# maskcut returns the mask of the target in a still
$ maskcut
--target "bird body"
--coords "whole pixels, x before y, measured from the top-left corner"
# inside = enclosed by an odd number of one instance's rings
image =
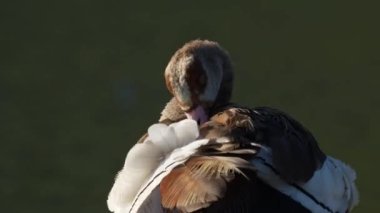
[[[230,102],[234,77],[228,53],[215,42],[204,40],[195,40],[186,44],[173,55],[165,71],[165,80],[169,91],[173,96],[161,113],[160,123],[149,127],[148,132],[129,152],[124,167],[117,177],[107,202],[110,210],[117,213],[134,212],[140,213],[149,212],[205,212],[232,213],[257,212],[261,213],[276,212],[290,212],[294,213],[313,212],[349,212],[358,202],[358,193],[354,182],[356,177],[355,171],[342,162],[323,153],[313,135],[300,123],[284,112],[268,107],[244,107]]]
[[[133,198],[128,201],[128,207],[113,211],[117,213],[132,212],[144,213],[153,212],[168,212],[168,209],[163,207],[162,202],[180,212],[268,212],[283,211],[284,206],[289,207],[288,212],[345,212],[345,208],[357,202],[357,192],[354,184],[355,176],[354,171],[342,162],[331,157],[327,157],[322,166],[307,182],[299,184],[288,182],[282,177],[273,165],[272,149],[253,142],[238,146],[234,145],[230,138],[219,138],[215,140],[205,138],[196,140],[198,133],[193,124],[189,125],[189,120],[183,120],[178,123],[183,126],[182,132],[177,129],[166,127],[166,129],[178,130],[172,132],[165,129],[165,126],[159,125],[160,131],[150,131],[144,144],[157,144],[156,148],[149,151],[151,153],[158,150],[159,156],[157,161],[153,158],[146,158],[147,150],[133,148],[132,152],[137,156],[132,161],[137,162],[142,161],[146,164],[156,164],[157,168],[153,171],[146,165],[133,169],[126,167],[118,175],[134,175],[138,173],[148,174],[142,184],[133,183],[139,186],[139,190],[135,192]],[[231,193],[241,193],[251,190],[250,200],[240,199],[236,196],[228,196],[229,191],[226,187],[232,187],[239,182],[247,188]],[[263,205],[262,198],[292,200],[291,204],[277,202],[277,206]],[[124,194],[112,195],[112,191],[109,198],[109,206],[115,199],[125,199]],[[194,180],[188,180],[186,170],[191,171],[193,177],[198,177]],[[202,182],[204,188],[199,188],[191,182]],[[178,133],[186,135],[185,140],[178,140]],[[212,203],[225,198],[221,204],[217,205]],[[260,197],[263,191],[267,192],[266,196]],[[122,181],[129,182],[118,178],[115,183]],[[132,188],[123,188],[130,193]],[[245,155],[244,159],[236,155]],[[296,207],[293,202],[301,204]],[[136,176],[130,178],[136,181]],[[184,177],[177,177],[180,173]],[[152,126],[154,130],[158,126]],[[167,141],[171,141],[169,147]]]

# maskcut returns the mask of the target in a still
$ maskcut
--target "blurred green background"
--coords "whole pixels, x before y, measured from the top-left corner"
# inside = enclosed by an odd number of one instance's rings
[[[15,213],[70,212],[107,213],[106,199],[116,173],[121,167],[128,150],[148,127],[158,119],[160,111],[169,98],[163,82],[163,71],[170,57],[184,42],[196,38],[206,38],[218,41],[229,51],[235,64],[236,82],[233,101],[250,106],[270,105],[286,111],[306,125],[315,135],[325,152],[350,163],[357,171],[361,202],[354,212],[379,212],[380,190],[379,186],[380,110],[379,80],[380,62],[379,4],[374,1],[312,1],[290,0],[216,1],[112,1],[87,0],[47,1],[0,1],[0,206],[0,212]]]

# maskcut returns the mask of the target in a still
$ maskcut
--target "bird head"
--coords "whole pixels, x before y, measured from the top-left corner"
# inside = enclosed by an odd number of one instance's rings
[[[229,55],[217,42],[206,40],[194,40],[187,43],[175,52],[168,64],[165,70],[165,79],[168,90],[173,95],[182,111],[184,111],[187,117],[195,120],[199,123],[203,123],[207,121],[209,117],[210,110],[214,107],[228,103],[231,97],[233,84],[233,70]]]

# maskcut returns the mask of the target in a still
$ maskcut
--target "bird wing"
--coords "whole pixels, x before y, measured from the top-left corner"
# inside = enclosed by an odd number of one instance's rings
[[[237,148],[233,142],[225,142],[209,141],[209,143],[198,148],[198,151],[183,164],[173,169],[162,181],[160,186],[161,198],[162,204],[164,208],[172,210],[178,210],[182,212],[191,212],[208,207],[225,196],[228,183],[236,178],[236,176],[244,176],[248,181],[248,177],[244,174],[243,170],[252,170],[254,169],[248,160],[237,156],[254,156],[257,152],[258,147],[255,145],[245,148]]]
[[[199,147],[205,144],[210,140],[206,139],[203,139],[201,140],[197,140],[183,147],[176,149],[172,152],[166,158],[145,183],[141,186],[134,199],[128,212],[132,213],[136,213],[155,212],[160,210],[158,209],[152,209],[149,207],[156,207],[155,203],[161,203],[160,193],[156,193],[159,185],[164,177],[168,175],[173,169],[182,164],[193,154],[194,154]]]
[[[305,183],[295,183],[289,182],[280,176],[278,170],[274,167],[271,149],[267,148],[260,151],[255,159],[250,162],[255,166],[257,176],[263,181],[272,187],[300,204],[312,212],[324,213],[343,212],[349,212],[353,207],[357,205],[359,196],[355,184],[356,174],[354,170],[341,161],[329,156],[327,156],[321,168],[315,172],[313,176]]]
[[[260,107],[249,110],[253,125],[252,131],[256,142],[261,143],[271,148],[274,166],[276,167],[283,178],[291,182],[305,182],[311,178],[316,170],[320,169],[326,157],[319,147],[316,140],[310,132],[297,121],[285,113],[275,109],[267,107]]]
[[[222,111],[213,116],[210,121],[200,126],[200,137],[205,139],[197,140],[174,150],[160,165],[140,189],[132,203],[130,211],[140,213],[153,212],[277,212],[289,208],[293,212],[309,212],[312,207],[302,205],[303,200],[292,197],[293,183],[297,183],[313,192],[317,192],[317,183],[324,178],[313,176],[314,172],[326,164],[326,157],[320,150],[312,135],[296,121],[284,113],[270,108],[260,108],[250,109],[233,107]],[[275,174],[267,172],[259,160],[263,157],[257,153],[264,153],[270,149],[269,158],[271,167],[276,168]],[[344,194],[351,194],[350,200],[355,200],[355,187]],[[330,192],[326,189],[323,189],[316,197]],[[338,180],[341,173],[337,172],[333,179]],[[347,182],[354,186],[353,180],[346,177]],[[333,174],[332,170],[324,170],[329,174]],[[286,191],[287,187],[291,189],[289,195]],[[340,202],[339,198],[335,198],[336,203]]]

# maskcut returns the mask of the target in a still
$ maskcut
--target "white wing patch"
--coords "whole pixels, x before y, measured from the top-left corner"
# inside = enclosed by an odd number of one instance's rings
[[[309,181],[303,184],[296,185],[285,182],[271,167],[273,164],[271,151],[269,148],[263,149],[259,152],[259,157],[253,160],[252,162],[257,169],[258,177],[276,189],[290,197],[311,211],[318,213],[345,212],[352,209],[356,205],[358,204],[358,192],[355,185],[356,174],[355,171],[341,161],[329,156],[326,159],[321,169],[317,170]]]
[[[169,126],[162,124],[153,124],[148,130],[149,137],[142,143],[134,145],[127,155],[123,169],[118,174],[114,184],[109,194],[107,202],[109,210],[116,213],[121,213],[128,212],[136,195],[144,184],[151,178],[153,173],[156,169],[168,156],[174,150],[196,140],[199,135],[197,123],[193,120],[187,119]],[[180,152],[180,156],[173,155],[175,157],[182,157]]]
[[[157,203],[161,204],[160,194],[156,192],[159,190],[158,187],[163,178],[169,174],[174,168],[183,163],[192,155],[196,152],[198,148],[208,143],[210,141],[207,139],[200,139],[202,140],[197,140],[183,147],[175,149],[163,162],[155,171],[151,177],[141,187],[135,198],[129,211],[131,213],[144,213],[159,212],[160,209],[152,209],[148,206],[157,206]],[[156,205],[150,205],[154,202]]]

